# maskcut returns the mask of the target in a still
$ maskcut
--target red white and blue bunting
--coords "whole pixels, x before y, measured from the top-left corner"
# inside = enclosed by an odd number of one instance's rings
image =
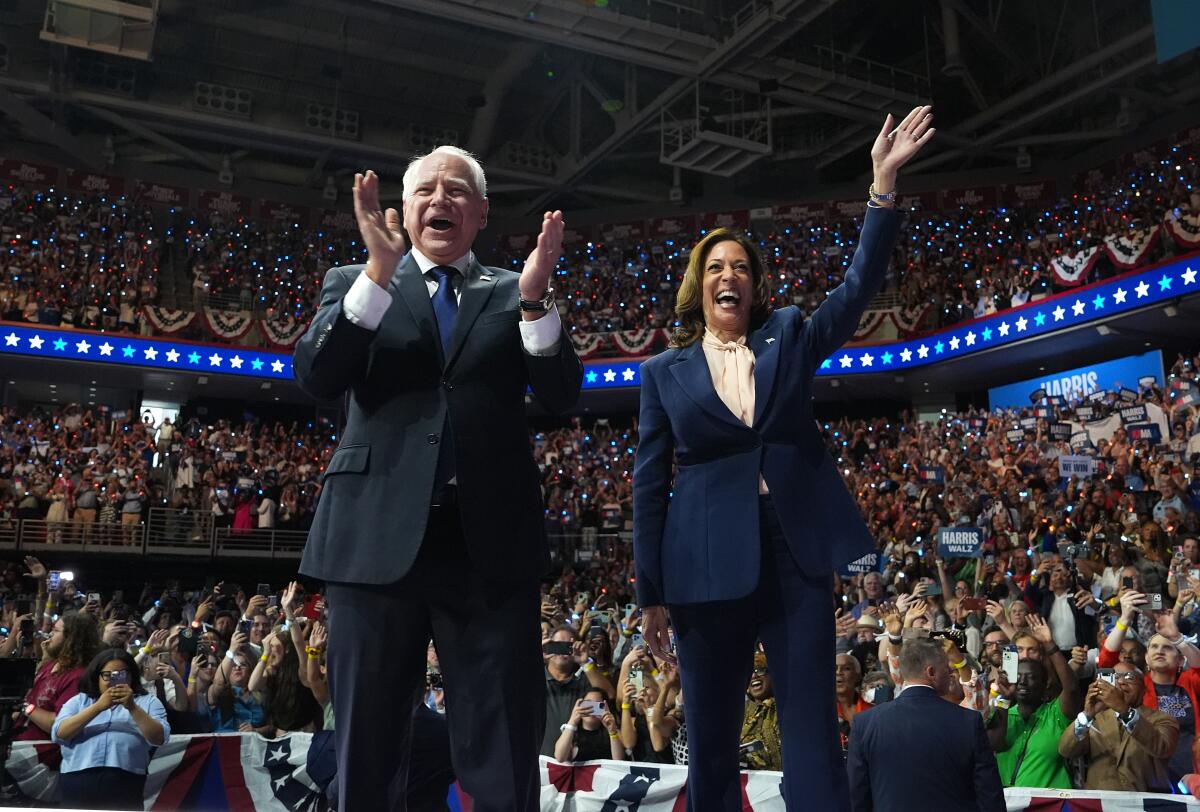
[[[1082,284],[1093,269],[1100,256],[1100,250],[1098,246],[1084,250],[1072,255],[1065,255],[1051,259],[1051,265],[1057,281],[1062,285],[1071,286]]]
[[[576,350],[578,356],[583,359],[590,358],[598,354],[606,343],[607,335],[602,333],[572,333],[571,338]]]
[[[665,330],[658,328],[645,328],[640,330],[617,332],[612,333],[613,340],[617,347],[622,353],[633,356],[637,356],[645,354],[656,340],[664,336]]]
[[[227,341],[235,341],[245,336],[254,325],[255,321],[252,317],[250,311],[232,311],[218,310],[206,307],[203,311],[204,321],[210,331],[216,336]]]
[[[147,305],[144,309],[145,316],[157,332],[171,334],[182,330],[192,323],[196,315],[195,311],[179,310],[171,310],[151,305]]]
[[[281,348],[292,348],[308,327],[306,322],[296,319],[288,313],[282,313],[276,316],[265,319],[260,322],[264,336],[269,343]]]
[[[1166,228],[1178,245],[1185,250],[1200,248],[1200,213],[1182,214],[1176,217],[1173,212],[1168,212],[1165,222]]]
[[[1104,238],[1104,247],[1109,258],[1114,265],[1124,270],[1131,270],[1139,266],[1157,243],[1162,229],[1158,224],[1149,229],[1140,229],[1126,235],[1109,235]]]

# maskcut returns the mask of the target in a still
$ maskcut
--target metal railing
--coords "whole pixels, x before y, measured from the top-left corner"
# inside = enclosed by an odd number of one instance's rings
[[[0,550],[13,550],[37,553],[59,551],[130,555],[164,554],[216,558],[247,558],[298,559],[302,553],[308,531],[275,529],[234,530],[227,527],[216,527],[213,515],[204,511],[151,508],[143,521],[126,523],[70,520],[58,522],[35,519],[10,520],[0,524]]]
[[[222,527],[214,529],[214,557],[269,558],[298,559],[302,554],[307,535],[306,531],[293,530],[265,529],[242,530]]]

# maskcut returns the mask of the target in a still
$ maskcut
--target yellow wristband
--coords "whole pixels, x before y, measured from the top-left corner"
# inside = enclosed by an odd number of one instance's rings
[[[587,673],[594,669],[595,667],[594,663],[585,663],[582,667],[582,672]]]
[[[955,664],[950,664],[950,667],[956,670],[961,669],[967,665],[965,659]]]
[[[608,735],[611,740],[615,740],[618,739],[618,735],[610,732]]]
[[[263,663],[267,662],[268,658],[269,657],[265,654],[264,654],[260,656],[260,662],[264,662]]]
[[[142,654],[149,655],[153,652],[149,646],[143,646],[141,650]]]
[[[1116,628],[1122,631],[1128,631],[1129,627],[1122,620],[1118,619],[1115,624]]]
[[[627,703],[622,703],[621,705],[621,709],[623,710],[627,710],[631,708],[631,704]]]

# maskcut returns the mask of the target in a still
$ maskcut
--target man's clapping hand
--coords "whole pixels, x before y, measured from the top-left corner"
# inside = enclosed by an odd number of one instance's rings
[[[379,190],[379,177],[370,169],[364,174],[355,174],[353,196],[356,221],[368,253],[368,260],[365,273],[377,285],[386,288],[407,248],[407,243],[402,227],[400,215],[396,209],[390,207],[386,212],[380,211]]]

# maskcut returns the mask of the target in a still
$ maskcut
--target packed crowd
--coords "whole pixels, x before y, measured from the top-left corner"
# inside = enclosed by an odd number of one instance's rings
[[[179,307],[217,306],[307,321],[315,310],[326,269],[364,260],[364,249],[357,236],[281,222],[232,221],[215,214],[200,216],[173,211],[157,233],[150,211],[126,202],[52,192],[34,193],[12,188],[0,192],[0,234],[7,249],[0,257],[0,307],[5,319],[133,332],[153,329],[144,323],[143,305],[156,304],[158,264],[171,260],[191,282],[190,300],[181,294]],[[1049,268],[1052,258],[1101,244],[1104,236],[1135,236],[1159,223],[1167,212],[1200,213],[1200,165],[1189,150],[1174,146],[1166,156],[1111,178],[1090,178],[1069,197],[1055,202],[962,207],[948,212],[909,212],[893,264],[899,301],[907,313],[925,312],[923,327],[938,327],[1002,310],[1064,288]],[[695,233],[671,238],[638,238],[578,243],[566,249],[554,284],[569,330],[580,335],[672,326],[675,293]],[[796,304],[811,311],[841,282],[855,247],[862,220],[824,215],[755,234],[772,274],[776,304]],[[1141,266],[1169,257],[1179,249],[1165,235],[1136,260]],[[1103,279],[1121,270],[1103,256],[1084,281]],[[174,335],[211,341],[214,336],[197,321]],[[501,265],[520,266],[525,257],[515,253],[497,258]]]
[[[164,245],[150,209],[123,199],[111,199],[94,196],[79,196],[53,191],[35,192],[15,187],[0,190],[0,315],[4,320],[138,333],[143,322],[143,306],[157,301],[159,269]]]
[[[45,543],[70,541],[100,544],[137,544],[151,508],[164,508],[163,541],[187,542],[211,527],[228,528],[233,532],[267,529],[305,530],[310,525],[321,470],[337,443],[336,430],[322,419],[306,423],[217,421],[208,425],[193,417],[176,425],[167,417],[157,424],[149,414],[141,420],[69,405],[63,409],[20,414],[8,407],[0,407],[0,528],[11,527],[17,519],[42,520]]]
[[[1200,213],[1200,194],[1194,191],[1200,178],[1200,165],[1189,151],[1177,147],[1154,163],[1111,178],[1089,181],[1086,188],[1053,204],[1030,202],[987,207],[973,206],[945,212],[909,211],[895,251],[896,290],[905,309],[914,312],[928,305],[926,328],[944,326],[1018,305],[1064,288],[1051,271],[1052,258],[1098,245],[1108,234],[1125,237],[1155,226],[1171,210]],[[698,235],[587,243],[568,248],[554,284],[567,315],[568,329],[582,334],[672,326],[674,295],[687,262],[688,248]],[[769,232],[754,234],[772,277],[775,306],[795,304],[810,313],[841,282],[856,246],[862,218],[813,217],[805,222],[777,226]],[[1139,259],[1138,265],[1150,264],[1173,255],[1179,249],[1165,236]],[[1083,281],[1096,281],[1121,271],[1103,257]],[[525,257],[513,253],[504,262],[517,268]]]

